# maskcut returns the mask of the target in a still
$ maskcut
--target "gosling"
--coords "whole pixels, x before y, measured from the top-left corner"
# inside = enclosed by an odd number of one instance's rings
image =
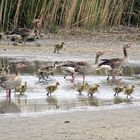
[[[134,98],[130,95],[134,92],[135,86],[133,85],[128,85],[128,86],[124,88],[124,94],[127,95],[127,100],[129,96],[132,98]]]
[[[45,80],[46,82],[49,76],[50,75],[54,76],[53,72],[49,71],[51,72],[41,71],[42,70],[39,71],[34,73],[34,74],[38,79],[40,83],[41,79]]]
[[[26,84],[21,84],[15,88],[15,93],[18,92],[21,94],[19,95],[24,95],[27,88],[27,82],[24,83]]]
[[[59,82],[55,82],[57,83],[50,85],[45,88],[47,92],[47,96],[49,96],[50,94],[50,97],[52,93],[56,91],[58,87],[59,84],[60,86]]]
[[[76,85],[76,89],[79,93],[79,95],[81,95],[83,91],[87,89],[89,86],[90,85],[86,82],[85,81],[83,86],[83,84],[81,85]]]
[[[126,88],[125,87],[123,84],[122,86],[118,86],[113,88],[114,93],[115,92],[114,96],[117,96],[118,98],[119,93],[124,92],[122,91]]]
[[[92,85],[94,86],[89,86],[88,91],[87,89],[88,95],[90,95],[92,97],[94,93],[98,92],[100,85],[96,84]]]
[[[56,53],[56,51],[59,55],[59,51],[63,49],[63,45],[66,43],[62,42],[60,46],[60,44],[55,45],[54,48],[54,53]]]

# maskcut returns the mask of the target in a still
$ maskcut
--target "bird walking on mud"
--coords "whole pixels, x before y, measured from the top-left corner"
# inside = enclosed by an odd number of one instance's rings
[[[54,53],[58,52],[57,53],[59,54],[59,51],[63,49],[64,46],[62,46],[66,43],[62,42],[61,44],[56,44],[54,47]]]

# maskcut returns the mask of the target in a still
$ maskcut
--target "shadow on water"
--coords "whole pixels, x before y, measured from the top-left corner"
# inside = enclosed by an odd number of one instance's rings
[[[58,111],[69,110],[79,108],[97,107],[106,106],[126,104],[126,105],[139,104],[140,100],[140,96],[138,93],[140,89],[140,80],[139,82],[140,75],[139,77],[140,71],[140,66],[131,66],[133,65],[127,66],[124,70],[124,75],[123,77],[119,77],[115,82],[111,81],[107,82],[106,77],[104,71],[98,72],[99,73],[94,73],[93,72],[91,76],[86,76],[86,78],[87,82],[92,83],[99,83],[101,87],[101,89],[99,93],[94,93],[96,94],[92,96],[94,97],[87,96],[86,92],[83,93],[83,95],[79,95],[77,91],[74,88],[73,82],[72,84],[69,79],[64,80],[63,75],[63,74],[58,66],[58,68],[55,75],[52,79],[53,80],[43,81],[39,82],[37,78],[37,77],[34,76],[34,72],[36,72],[40,66],[44,66],[46,65],[53,64],[53,62],[48,62],[34,61],[30,62],[26,61],[13,59],[9,58],[1,58],[0,61],[0,67],[7,65],[10,65],[11,73],[15,72],[14,71],[15,66],[18,62],[22,62],[23,63],[28,64],[28,68],[21,72],[23,81],[27,81],[28,84],[26,93],[22,96],[18,94],[12,96],[11,100],[6,100],[5,93],[5,92],[1,87],[0,90],[1,94],[0,95],[0,112],[1,114],[8,113],[21,113],[44,112],[53,111],[60,110]],[[114,86],[119,85],[125,84],[126,83],[132,83],[136,85],[137,87],[134,95],[134,99],[130,100],[130,99],[127,100],[125,95],[121,94],[118,98],[113,97],[114,93],[112,89]],[[58,81],[61,83],[58,91],[57,91],[49,97],[46,94],[45,87],[54,81]],[[76,76],[78,83],[82,79],[80,75]]]

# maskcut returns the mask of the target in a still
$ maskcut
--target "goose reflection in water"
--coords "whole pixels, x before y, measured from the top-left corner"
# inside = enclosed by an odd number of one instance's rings
[[[0,114],[11,113],[20,113],[21,111],[21,109],[13,102],[9,99],[1,101],[0,102]]]
[[[50,107],[51,108],[56,107],[56,109],[59,109],[60,107],[60,105],[58,105],[58,100],[55,98],[51,96],[50,96],[46,98],[46,101]]]

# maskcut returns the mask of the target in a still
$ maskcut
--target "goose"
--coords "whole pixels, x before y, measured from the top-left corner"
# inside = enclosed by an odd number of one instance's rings
[[[125,87],[124,85],[120,86],[117,86],[113,88],[114,93],[115,92],[114,96],[116,96],[117,94],[117,97],[119,93],[124,92],[122,91],[126,88]]]
[[[61,44],[56,44],[54,47],[54,53],[57,53],[55,52],[59,53],[59,51],[64,47],[62,46],[66,43],[62,42]]]
[[[130,95],[134,92],[135,86],[133,85],[129,85],[125,87],[123,92],[124,92],[125,95],[127,95],[127,100],[129,95],[132,99],[133,97]]]
[[[22,80],[22,78],[20,76],[20,71],[19,70],[24,68],[28,66],[27,65],[20,63],[19,62],[16,66],[16,74],[9,74],[0,76],[0,86],[6,90],[6,94],[8,98],[11,98],[11,90],[16,88],[16,86],[20,85]]]
[[[27,82],[26,82],[23,84],[17,85],[15,89],[15,93],[18,92],[21,94],[19,95],[24,95],[25,92],[27,88]]]
[[[102,59],[100,60],[104,62],[102,62],[97,66],[101,68],[113,69],[117,69],[121,66],[125,66],[128,62],[128,59],[127,48],[130,48],[131,47],[131,43],[127,43],[129,44],[125,44],[123,47],[124,58],[118,58],[106,59]]]
[[[89,86],[87,90],[89,96],[90,95],[92,97],[94,93],[98,92],[100,85],[96,84],[95,84],[91,86]]]
[[[9,41],[14,41],[13,44],[14,45],[16,45],[21,42],[22,38],[22,36],[18,34],[10,34],[12,35],[7,35],[7,39],[11,40]]]
[[[59,84],[60,86],[60,83],[58,82],[54,83],[56,84],[52,84],[48,86],[45,88],[47,92],[47,96],[49,96],[50,94],[50,97],[52,93],[57,90]]]
[[[89,86],[90,85],[86,82],[85,81],[83,86],[83,84],[80,84],[76,85],[76,89],[79,93],[79,95],[81,95],[83,91],[87,89]]]
[[[74,82],[75,78],[77,72],[75,71],[77,66],[76,65],[76,64],[70,61],[66,62],[65,64],[63,64],[60,66],[63,73],[65,74],[64,78],[65,80],[67,76],[70,75],[71,75],[72,79],[71,78],[71,82]]]
[[[97,52],[96,55],[95,60],[95,64],[91,64],[84,62],[79,62],[75,63],[77,66],[75,70],[77,72],[83,75],[83,85],[85,80],[85,75],[88,74],[94,70],[96,70],[97,69],[99,57],[105,53],[106,52]]]
[[[28,37],[32,32],[32,30],[31,29],[23,28],[17,28],[11,31],[7,32],[7,35],[20,35],[22,38],[25,45],[25,42]]]

